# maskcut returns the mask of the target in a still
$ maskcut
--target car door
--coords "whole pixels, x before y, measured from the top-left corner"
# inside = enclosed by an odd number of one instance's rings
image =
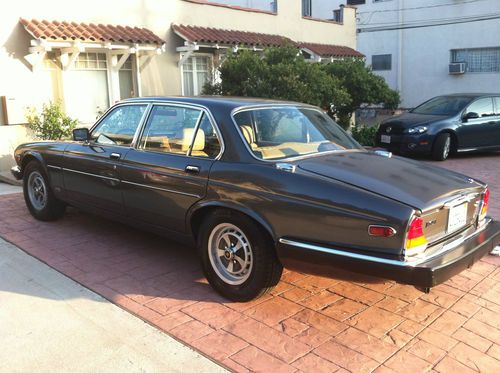
[[[130,216],[153,225],[182,233],[186,231],[185,217],[189,208],[205,196],[210,168],[222,151],[222,143],[220,135],[210,114],[207,110],[190,105],[158,104],[153,106],[136,147],[130,150],[123,159],[120,172],[123,178],[123,193],[126,213]]]
[[[95,207],[115,213],[122,214],[124,209],[120,186],[119,164],[132,146],[137,131],[146,111],[147,104],[125,104],[114,107],[98,122],[91,132],[89,142],[74,142],[67,147],[64,156],[63,169],[64,187],[67,198],[78,203]]]
[[[459,146],[461,149],[468,148],[478,148],[490,145],[489,135],[491,136],[495,115],[494,116],[493,99],[490,97],[485,97],[474,101],[465,109],[462,122],[457,131],[459,142]],[[472,116],[469,118],[466,116]]]

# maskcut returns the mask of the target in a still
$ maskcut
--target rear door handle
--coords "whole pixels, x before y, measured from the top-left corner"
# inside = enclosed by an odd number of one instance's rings
[[[186,166],[185,171],[188,173],[197,174],[201,171],[200,170],[198,166],[197,166],[190,165]]]
[[[110,159],[119,160],[121,158],[121,154],[119,153],[111,153],[109,157]]]

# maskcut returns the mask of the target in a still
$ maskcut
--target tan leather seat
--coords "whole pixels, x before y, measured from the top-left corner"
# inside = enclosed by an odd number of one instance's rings
[[[204,152],[205,148],[205,135],[204,131],[200,128],[197,133],[191,151],[191,155],[196,156],[207,157],[208,155]],[[182,145],[182,151],[187,152],[192,142],[194,134],[194,128],[187,128],[183,130]]]
[[[242,132],[247,142],[251,145],[255,144],[256,141],[254,140],[256,139],[255,134],[251,125],[243,125],[241,126],[240,127]]]

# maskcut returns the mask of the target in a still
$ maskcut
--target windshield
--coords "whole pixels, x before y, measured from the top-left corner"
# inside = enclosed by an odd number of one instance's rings
[[[413,113],[419,114],[436,115],[445,115],[449,116],[454,115],[458,113],[465,108],[466,105],[471,101],[471,97],[449,96],[440,96],[432,99],[424,103],[411,111]]]
[[[309,108],[291,107],[273,107],[271,108],[261,108],[241,111],[235,114],[234,118],[242,134],[255,156],[265,160],[275,160],[310,154],[314,154],[329,151],[335,151],[355,149],[361,149],[360,145],[353,139],[329,117],[321,111]]]

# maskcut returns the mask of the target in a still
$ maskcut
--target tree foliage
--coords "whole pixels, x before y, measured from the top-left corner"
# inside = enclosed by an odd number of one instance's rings
[[[389,89],[383,79],[373,74],[370,69],[365,67],[363,61],[353,60],[336,61],[329,64],[312,63],[305,60],[294,45],[267,49],[261,55],[252,51],[244,50],[229,55],[219,69],[221,81],[214,84],[208,83],[204,88],[204,94],[256,97],[288,100],[307,103],[321,107],[337,118],[342,125],[347,129],[353,112],[363,104],[381,104],[391,107],[397,106],[399,99],[398,93]]]

